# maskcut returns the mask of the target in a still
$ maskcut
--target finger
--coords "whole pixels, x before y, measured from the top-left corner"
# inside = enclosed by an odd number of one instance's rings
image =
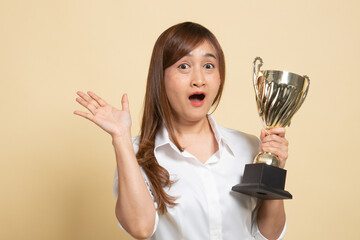
[[[86,108],[94,115],[96,110],[96,107],[94,106],[90,103],[89,103],[83,99],[81,98],[76,98],[76,101]]]
[[[122,110],[125,111],[129,111],[129,103],[127,94],[124,94],[122,97],[121,104],[122,102]]]
[[[271,143],[265,143],[260,145],[262,146],[260,147],[261,151],[269,152],[274,154],[278,156],[279,156],[280,159],[286,159],[288,155],[288,147],[284,145],[282,145]]]
[[[273,134],[275,135],[279,135],[277,136],[283,137],[285,136],[286,130],[285,128],[273,128],[271,129],[267,132],[271,135]]]
[[[80,91],[77,92],[77,93],[82,99],[91,104],[95,106],[95,108],[99,107],[100,106],[99,103],[92,98],[86,94]]]
[[[73,112],[75,115],[78,115],[87,119],[93,122],[93,115],[89,114],[91,113],[82,112],[77,110]]]
[[[272,153],[278,152],[276,153],[283,152],[287,152],[288,148],[288,147],[282,144],[280,144],[272,142],[267,142],[269,143],[262,143],[260,147],[263,150],[267,152],[274,152]]]
[[[90,91],[86,92],[88,93],[90,97],[92,97],[101,107],[102,105],[102,107],[107,105],[107,103],[101,98],[94,93]]]
[[[281,137],[277,135],[267,135],[269,136],[265,136],[262,140],[263,143],[270,142],[274,142],[282,144],[288,145],[288,141],[285,137]]]

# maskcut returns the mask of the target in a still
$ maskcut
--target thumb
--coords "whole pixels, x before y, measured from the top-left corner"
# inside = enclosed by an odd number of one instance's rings
[[[127,94],[125,94],[127,93],[123,94],[121,102],[122,104],[122,110],[125,111],[129,111],[129,103]]]
[[[265,130],[263,129],[261,129],[260,138],[261,141],[263,141],[263,139],[266,135]]]

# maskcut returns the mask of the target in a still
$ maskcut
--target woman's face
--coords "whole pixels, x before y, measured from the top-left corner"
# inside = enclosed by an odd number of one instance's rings
[[[220,78],[219,67],[215,48],[207,41],[205,41],[188,54],[171,66],[165,69],[165,87],[167,96],[171,105],[174,110],[176,115],[175,117],[176,121],[182,121],[189,122],[198,121],[205,117],[209,111],[216,96],[221,82]]]

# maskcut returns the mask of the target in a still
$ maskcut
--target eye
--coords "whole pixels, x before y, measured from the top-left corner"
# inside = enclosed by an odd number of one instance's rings
[[[216,66],[212,65],[214,64],[208,63],[203,66],[207,69],[212,69]]]
[[[188,64],[184,63],[182,64],[181,64],[177,67],[180,69],[188,69],[190,66]]]

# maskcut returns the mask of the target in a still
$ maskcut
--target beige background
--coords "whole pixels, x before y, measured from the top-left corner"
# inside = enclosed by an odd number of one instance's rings
[[[358,239],[359,196],[360,194],[358,176],[360,165],[358,157],[360,113],[358,95],[360,87],[358,76],[360,49],[360,3],[356,0],[342,1],[338,0],[272,1],[267,0],[199,1],[159,1],[67,0],[50,1],[0,0],[0,7],[0,195],[0,239],[51,239],[55,240],[130,239],[117,226],[114,211],[115,200],[112,193],[112,186],[115,163],[110,137],[92,123],[72,114],[75,109],[82,109],[75,101],[77,90],[93,90],[109,102],[119,107],[122,93],[127,92],[130,96],[134,135],[138,134],[147,71],[153,44],[160,33],[173,24],[188,20],[203,24],[215,33],[223,47],[227,62],[227,81],[222,102],[214,115],[219,124],[258,135],[262,126],[257,116],[251,80],[252,61],[256,55],[264,59],[264,69],[280,69],[311,76],[310,92],[303,106],[294,118],[287,134],[290,144],[290,155],[286,168],[288,172],[286,188],[294,195],[294,199],[286,202],[288,225],[286,239]]]

